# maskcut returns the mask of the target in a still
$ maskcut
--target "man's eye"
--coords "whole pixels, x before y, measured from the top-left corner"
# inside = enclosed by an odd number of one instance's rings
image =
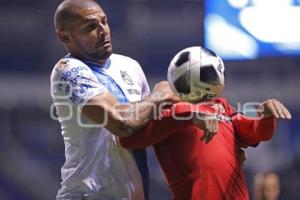
[[[87,30],[93,30],[97,27],[96,24],[91,24],[87,26]]]

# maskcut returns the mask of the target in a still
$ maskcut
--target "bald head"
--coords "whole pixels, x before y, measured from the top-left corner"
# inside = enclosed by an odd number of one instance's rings
[[[88,60],[102,64],[105,62],[112,53],[112,49],[109,24],[108,24],[106,15],[102,8],[98,5],[96,1],[92,0],[64,0],[58,7],[55,14],[55,26],[58,37],[62,42],[69,53],[74,57],[81,59]]]
[[[78,11],[81,9],[93,7],[97,6],[101,8],[98,3],[94,0],[64,0],[58,7],[55,13],[54,19],[55,27],[56,31],[61,31],[66,30],[71,27],[74,22],[80,18],[80,15]]]

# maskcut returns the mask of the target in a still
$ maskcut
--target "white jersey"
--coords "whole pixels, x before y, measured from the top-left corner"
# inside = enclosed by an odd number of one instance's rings
[[[90,120],[81,115],[77,107],[83,105],[91,98],[106,91],[113,93],[121,102],[141,100],[144,96],[149,94],[149,88],[143,72],[139,64],[130,58],[124,56],[113,54],[103,66],[99,67],[98,63],[84,62],[69,56],[63,59],[54,67],[51,77],[51,88],[52,96],[62,131],[65,147],[65,163],[62,167],[61,171],[62,177],[61,189],[58,191],[57,200],[116,200],[143,200],[144,196],[142,180],[135,161],[131,152],[121,147],[117,137],[112,134],[106,129],[95,124]],[[126,97],[126,100],[122,101],[122,95]],[[120,95],[120,88],[123,94]]]

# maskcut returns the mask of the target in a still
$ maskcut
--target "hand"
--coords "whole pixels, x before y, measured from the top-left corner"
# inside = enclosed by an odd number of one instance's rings
[[[206,115],[197,113],[193,118],[192,123],[203,131],[204,133],[200,140],[205,142],[206,144],[209,143],[218,132],[218,127],[219,123],[218,119],[214,116]]]
[[[180,98],[172,91],[168,82],[166,81],[161,81],[155,85],[153,90],[149,96],[149,100],[157,104],[161,103],[162,102],[176,102],[180,101]]]
[[[264,118],[267,118],[273,116],[278,119],[291,119],[292,117],[288,109],[279,101],[275,99],[269,99],[265,101],[262,104],[264,111],[263,109]]]

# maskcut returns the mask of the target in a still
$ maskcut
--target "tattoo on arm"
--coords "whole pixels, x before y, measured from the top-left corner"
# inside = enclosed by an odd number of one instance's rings
[[[125,105],[120,105],[118,109],[118,113],[120,114],[122,119],[120,124],[118,128],[120,132],[125,133],[119,136],[124,136],[128,136],[137,131],[143,128],[153,117],[153,115],[155,111],[155,106],[153,103],[146,101],[142,101],[144,102],[138,102]]]

